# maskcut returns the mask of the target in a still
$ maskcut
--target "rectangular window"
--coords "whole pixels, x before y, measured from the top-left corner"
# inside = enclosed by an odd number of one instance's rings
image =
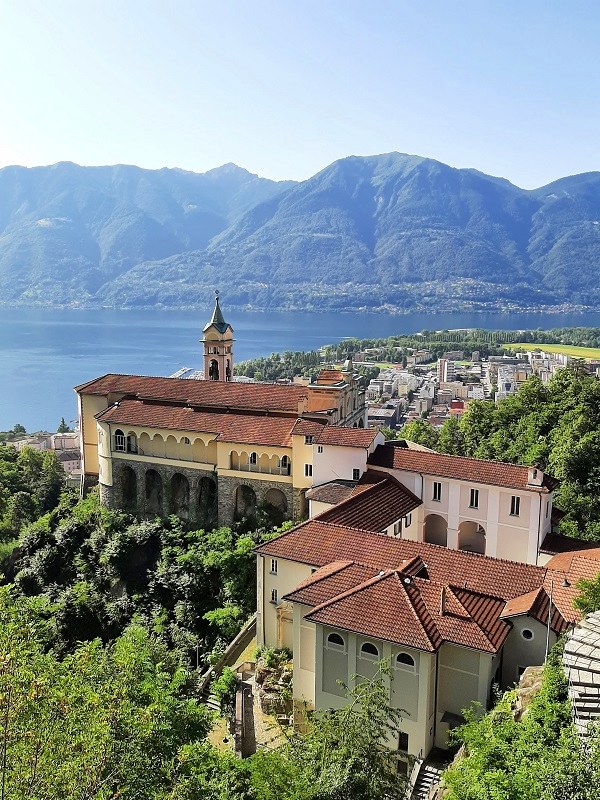
[[[360,473],[360,469],[354,468],[353,471],[353,480],[359,480],[361,475]]]
[[[515,516],[519,516],[520,512],[520,496],[512,496],[511,499],[510,511],[510,515]]]
[[[271,574],[272,574],[276,575],[278,571],[278,564],[277,559],[271,559]]]
[[[479,505],[479,489],[470,488],[470,500],[469,507],[472,508],[477,509]]]
[[[317,448],[317,452],[320,454],[324,453],[323,452],[323,446],[319,445]]]
[[[306,435],[304,438],[305,444],[308,445],[312,445],[314,442],[314,436],[310,435]]]
[[[304,470],[305,474],[305,477],[312,477],[313,471],[313,469],[312,464],[305,464]]]
[[[408,734],[403,732],[399,732],[399,737],[398,750],[404,752],[408,752],[409,740]]]
[[[271,598],[270,602],[273,603],[277,603],[278,601],[278,593],[276,588],[272,588],[274,589],[271,589]]]
[[[435,501],[441,501],[442,491],[442,486],[441,482],[434,482],[433,485],[433,495],[432,499]]]
[[[405,525],[406,527],[410,527],[412,520],[412,514],[408,514],[405,518]]]

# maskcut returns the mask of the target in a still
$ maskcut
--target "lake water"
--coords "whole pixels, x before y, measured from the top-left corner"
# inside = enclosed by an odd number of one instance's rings
[[[19,422],[31,431],[40,429],[55,430],[62,416],[68,421],[76,417],[76,398],[72,386],[108,372],[119,372],[153,375],[170,375],[182,366],[200,368],[202,364],[200,339],[202,329],[211,311],[147,311],[19,309],[0,308],[0,430],[7,430]],[[235,360],[289,350],[308,350],[351,336],[361,338],[380,337],[423,330],[480,327],[491,329],[546,328],[576,325],[600,326],[600,313],[526,314],[473,313],[388,315],[376,314],[226,312],[225,316],[235,329]]]

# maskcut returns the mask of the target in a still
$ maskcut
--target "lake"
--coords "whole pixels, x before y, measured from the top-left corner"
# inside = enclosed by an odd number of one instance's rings
[[[213,309],[193,311],[140,311],[1,308],[0,313],[0,430],[7,430],[19,422],[31,431],[42,429],[55,430],[62,416],[68,421],[76,417],[76,398],[72,386],[108,372],[117,372],[167,376],[183,366],[198,368],[202,367],[201,332]],[[225,304],[224,314],[235,330],[235,360],[239,360],[284,350],[310,350],[346,337],[371,338],[430,329],[477,327],[492,329],[545,328],[581,325],[600,327],[600,312],[547,314],[539,313],[484,313],[412,314],[397,316],[378,314],[228,312]]]

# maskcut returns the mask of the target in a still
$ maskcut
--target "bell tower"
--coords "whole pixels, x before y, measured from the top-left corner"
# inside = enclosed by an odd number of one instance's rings
[[[233,379],[233,329],[230,324],[225,322],[219,303],[219,290],[215,290],[216,300],[211,320],[204,326],[202,342],[204,347],[204,373],[205,379],[225,382]]]

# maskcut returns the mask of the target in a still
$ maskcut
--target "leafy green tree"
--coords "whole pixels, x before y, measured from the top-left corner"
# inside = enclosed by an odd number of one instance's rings
[[[580,591],[574,602],[575,607],[584,614],[600,610],[600,573],[594,578],[589,580],[583,579],[577,582],[576,586]]]
[[[383,661],[374,679],[363,679],[348,691],[348,704],[340,710],[319,710],[311,717],[308,732],[291,738],[286,746],[266,754],[257,754],[252,761],[253,784],[259,797],[269,800],[375,800],[381,798],[403,798],[407,786],[398,774],[386,744],[390,737],[396,737],[402,712],[389,708],[389,691],[383,676],[389,669]]]
[[[438,431],[431,426],[427,421],[420,419],[415,419],[403,426],[398,433],[398,438],[405,439],[432,449],[437,449],[439,436]]]
[[[57,429],[58,434],[59,433],[66,433],[71,432],[74,430],[73,429],[69,427],[65,420],[64,416],[63,416]]]
[[[451,416],[442,426],[439,432],[437,448],[439,452],[447,454],[460,456],[465,455],[465,448],[464,437],[457,417]]]

